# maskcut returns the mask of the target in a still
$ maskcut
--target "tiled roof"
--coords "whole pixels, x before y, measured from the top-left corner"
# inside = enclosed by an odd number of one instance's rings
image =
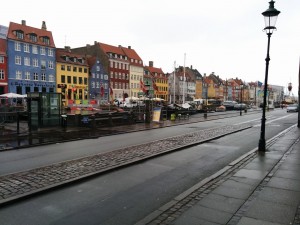
[[[152,67],[146,66],[146,67],[150,72],[151,73],[164,74],[164,73],[161,68]]]
[[[0,39],[0,55],[2,55],[6,56],[7,43],[5,39]]]
[[[56,61],[61,63],[65,63],[77,65],[88,66],[88,63],[84,55],[80,55],[80,54],[73,53],[65,49],[56,49]],[[63,57],[66,56],[70,59],[70,58],[83,59],[84,59],[84,63],[82,63],[77,60],[76,61],[76,62],[69,60],[67,60]]]
[[[138,66],[143,67],[142,59],[140,57],[136,52],[134,49],[130,48],[121,47],[121,48],[126,56],[130,59],[134,60],[132,63],[131,60],[130,61],[130,64]],[[137,61],[136,63],[135,61],[136,59]]]
[[[9,39],[27,42],[28,43],[33,43],[39,45],[47,46],[55,48],[54,40],[53,39],[52,32],[47,30],[35,28],[25,25],[19,24],[12,22],[10,22],[9,28],[7,36],[8,40]],[[20,30],[19,31],[24,31],[24,38],[23,40],[16,37],[16,35],[12,32]],[[36,34],[37,36],[37,42],[32,42],[29,37],[29,34]],[[48,37],[50,41],[50,44],[48,45],[43,42],[42,43],[41,37]]]
[[[98,42],[100,43],[98,43],[101,49],[106,53],[114,53],[120,55],[125,55],[121,48],[114,46],[102,43]]]

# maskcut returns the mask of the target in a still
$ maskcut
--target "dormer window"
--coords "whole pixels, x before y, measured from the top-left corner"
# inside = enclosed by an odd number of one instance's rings
[[[30,34],[29,35],[29,39],[33,42],[37,42],[37,35],[33,33],[32,33]]]
[[[42,38],[42,42],[47,45],[50,45],[50,38],[46,36],[43,36]]]
[[[24,32],[21,30],[17,30],[16,29],[15,34],[18,39],[24,39]]]

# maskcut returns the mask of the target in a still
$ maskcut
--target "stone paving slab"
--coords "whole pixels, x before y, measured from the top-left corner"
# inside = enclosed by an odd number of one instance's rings
[[[63,162],[22,172],[6,175],[0,177],[0,204],[1,204],[43,191],[87,177],[101,173],[123,166],[153,157],[162,154],[180,149],[224,136],[239,131],[252,127],[244,123],[243,125],[231,125],[198,131],[154,141],[148,143],[122,148],[109,152]]]
[[[230,164],[230,167],[217,176],[207,178],[207,181],[191,191],[167,209],[160,209],[160,215],[157,211],[151,218],[151,214],[144,219],[135,224],[138,225],[156,225],[158,224],[162,225],[201,224],[225,224],[229,225],[276,224],[300,224],[300,208],[299,197],[300,193],[299,180],[287,178],[283,180],[275,174],[281,174],[287,170],[294,172],[291,167],[286,167],[292,155],[296,155],[299,150],[292,151],[300,147],[298,130],[293,126],[278,134],[279,135],[267,142],[267,147],[268,151],[262,154],[254,150]],[[269,164],[273,162],[273,167],[268,166],[269,170],[267,172],[262,165],[255,171],[250,162],[258,162]],[[224,202],[232,200],[240,200],[241,205],[236,207],[237,201],[233,202],[231,208],[225,209],[220,202],[222,198]],[[276,150],[275,144],[278,140],[280,146],[284,141],[285,145],[285,152],[281,152],[281,158]],[[213,210],[216,217],[219,212],[232,214],[226,219],[225,214],[219,218],[210,216],[209,210]],[[298,163],[294,163],[294,168],[298,169]],[[239,208],[234,212],[229,212],[235,208]],[[249,194],[244,198],[244,193]],[[226,191],[222,190],[225,188],[229,189]],[[233,185],[234,182],[240,185]],[[207,213],[202,214],[206,209]],[[276,216],[272,217],[275,212]],[[264,194],[266,196],[260,197]]]

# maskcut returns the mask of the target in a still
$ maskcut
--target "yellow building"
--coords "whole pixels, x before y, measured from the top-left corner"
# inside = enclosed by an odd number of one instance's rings
[[[153,97],[157,98],[161,98],[165,100],[166,101],[168,101],[168,77],[166,73],[165,75],[161,68],[157,68],[153,66],[153,61],[149,61],[149,66],[145,68],[150,72],[150,73],[153,78],[153,85],[154,95]]]
[[[56,74],[57,92],[62,94],[62,101],[64,106],[75,104],[87,104],[88,94],[88,83],[89,67],[86,58],[82,55],[71,53],[69,46],[64,49],[56,49]]]

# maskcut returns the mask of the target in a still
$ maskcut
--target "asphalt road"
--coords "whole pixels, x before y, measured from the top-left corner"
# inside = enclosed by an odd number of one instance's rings
[[[260,131],[260,114],[250,114],[245,116],[166,128],[89,140],[66,143],[56,145],[36,147],[9,152],[5,152],[5,158],[1,152],[0,171],[4,174],[32,168],[51,163],[106,151],[171,136],[207,128],[221,126],[226,124],[251,123],[253,127],[238,133],[232,134],[219,139],[149,160],[124,168],[107,173],[92,179],[87,180],[50,192],[46,193],[0,208],[0,224],[28,224],[32,225],[55,224],[100,224],[119,225],[133,224],[141,219],[193,185],[219,170],[243,154],[257,147]],[[297,122],[297,115],[293,113],[288,114],[282,110],[276,110],[267,114],[266,137],[268,139]]]

